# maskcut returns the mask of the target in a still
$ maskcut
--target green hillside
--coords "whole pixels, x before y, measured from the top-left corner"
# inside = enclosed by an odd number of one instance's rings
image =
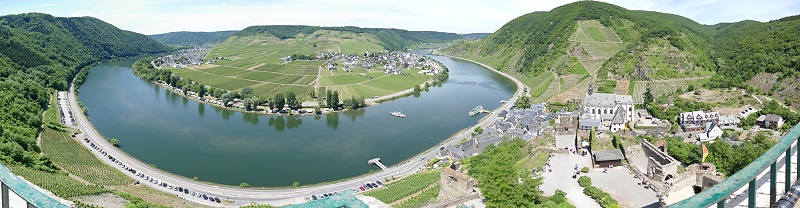
[[[161,34],[149,35],[148,36],[164,44],[176,45],[185,46],[212,46],[224,41],[229,37],[239,31],[228,31],[206,32],[190,32],[182,31],[180,32],[173,32]]]
[[[323,27],[313,26],[291,25],[271,25],[269,26],[251,26],[235,34],[235,36],[246,36],[258,34],[269,34],[282,39],[292,38],[300,34],[311,34],[320,30],[325,30],[358,33],[365,33],[375,35],[380,41],[379,45],[389,50],[395,51],[413,48],[419,44],[430,43],[449,43],[464,38],[460,35],[453,33],[426,31],[410,31],[399,29],[368,28],[348,27]]]
[[[56,169],[47,157],[39,154],[40,149],[36,144],[36,137],[43,123],[47,127],[58,125],[42,119],[42,115],[54,90],[66,90],[70,81],[77,76],[79,84],[85,76],[87,66],[98,61],[119,57],[133,56],[138,54],[167,52],[172,49],[143,35],[122,30],[95,18],[87,17],[64,18],[38,13],[0,16],[0,136],[0,161],[5,164],[25,165],[39,170],[52,171]]]
[[[663,80],[712,76],[717,68],[705,50],[710,44],[710,40],[716,32],[712,27],[701,25],[689,19],[675,15],[648,11],[633,11],[607,3],[588,1],[582,1],[561,6],[547,12],[534,12],[513,19],[488,37],[475,41],[460,41],[441,52],[447,55],[458,56],[485,63],[514,75],[531,87],[531,95],[538,101],[570,102],[581,98],[590,82],[610,83],[603,80],[616,80],[621,82],[608,87],[619,92],[627,92],[630,81],[647,80]]]
[[[704,86],[713,88],[736,87],[747,89],[753,92],[759,92],[779,99],[787,104],[796,107],[800,106],[800,93],[796,83],[800,82],[800,76],[797,72],[800,68],[800,37],[798,33],[800,29],[800,14],[768,22],[744,21],[720,27],[719,32],[709,49],[711,55],[719,68],[718,73]]]

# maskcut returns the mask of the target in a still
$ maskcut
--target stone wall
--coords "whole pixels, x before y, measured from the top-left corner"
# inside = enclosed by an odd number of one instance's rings
[[[667,150],[666,142],[662,144],[661,149],[657,147],[645,140],[641,143],[642,149],[648,159],[648,163],[646,172],[648,177],[652,180],[663,182],[667,181],[678,176],[677,171],[677,167],[679,164],[679,162],[660,149]]]
[[[466,197],[464,196],[478,195],[477,188],[477,181],[465,174],[457,171],[450,168],[443,168],[443,169],[440,175],[440,181],[439,181],[441,189],[438,197],[436,202],[445,202],[455,200]]]

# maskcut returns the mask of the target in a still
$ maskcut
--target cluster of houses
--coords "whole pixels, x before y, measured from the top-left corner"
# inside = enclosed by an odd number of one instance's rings
[[[156,67],[169,66],[176,68],[184,68],[190,66],[199,65],[204,63],[202,59],[206,56],[209,49],[205,48],[194,48],[192,49],[185,49],[182,53],[169,55],[155,59],[153,63]],[[212,61],[206,62],[205,63],[207,64]]]
[[[342,70],[350,71],[352,67],[359,67],[367,69],[371,69],[378,65],[383,67],[383,73],[394,75],[401,75],[405,69],[418,68],[423,69],[418,73],[429,75],[435,75],[442,72],[443,68],[439,63],[428,57],[412,53],[404,52],[390,52],[386,54],[373,54],[366,50],[364,56],[354,54],[330,53],[321,52],[315,57],[320,60],[327,60],[324,66],[329,70],[338,70],[337,65],[334,61],[342,61]],[[291,62],[291,57],[281,58],[283,62]]]
[[[533,104],[531,108],[504,110],[499,113],[497,118],[494,123],[490,124],[482,133],[469,138],[463,143],[449,147],[441,148],[437,156],[440,157],[447,157],[452,153],[453,159],[460,159],[472,156],[480,153],[488,146],[496,144],[503,140],[503,138],[520,138],[529,141],[542,135],[545,127],[550,126],[550,120],[554,118],[554,113],[545,112],[546,108],[545,103]]]

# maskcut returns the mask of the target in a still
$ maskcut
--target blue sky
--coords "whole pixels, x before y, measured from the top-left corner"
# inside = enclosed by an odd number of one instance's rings
[[[493,32],[512,19],[534,11],[547,11],[561,5],[573,2],[573,0],[508,0],[504,1],[490,0],[425,0],[396,0],[390,1],[368,0],[271,0],[261,1],[239,0],[227,1],[191,0],[0,0],[0,15],[39,12],[60,16],[93,16],[123,29],[146,34],[155,34],[176,31],[206,31],[239,30],[252,25],[284,25],[288,24],[326,26],[348,26],[394,28],[413,30],[426,30],[461,33]],[[734,22],[748,19],[762,21],[774,20],[782,17],[800,14],[800,1],[793,0],[603,0],[633,10],[645,10],[676,14],[690,18],[702,24],[714,24],[722,22]]]

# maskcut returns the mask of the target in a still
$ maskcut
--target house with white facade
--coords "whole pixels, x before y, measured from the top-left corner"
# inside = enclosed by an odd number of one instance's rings
[[[696,139],[700,142],[703,142],[712,141],[722,136],[723,132],[723,130],[716,124],[711,122],[707,122],[705,126],[705,131],[701,133],[696,135]]]
[[[679,120],[681,127],[683,127],[684,131],[689,132],[697,132],[706,130],[705,125],[710,122],[712,123],[719,124],[720,118],[720,114],[717,112],[691,111],[693,112],[685,112],[680,114]]]

